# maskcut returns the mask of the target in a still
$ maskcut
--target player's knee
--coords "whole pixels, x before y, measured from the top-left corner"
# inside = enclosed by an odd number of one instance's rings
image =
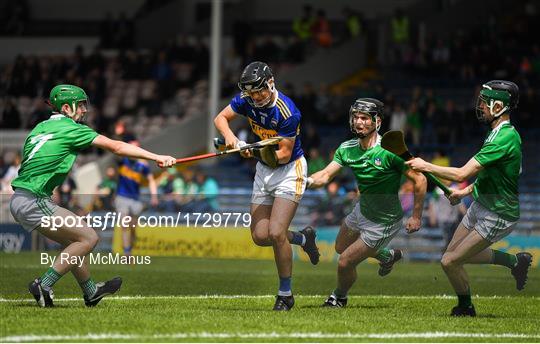
[[[251,233],[251,234],[253,242],[257,245],[260,246],[268,246],[269,237],[265,234],[254,232]]]
[[[279,231],[270,231],[269,233],[269,237],[273,244],[274,243],[281,243],[288,240],[285,232]]]
[[[343,255],[339,257],[338,264],[338,269],[340,269],[341,270],[350,268],[352,264],[352,261],[346,256]]]
[[[81,242],[85,245],[88,252],[91,252],[97,244],[99,240],[99,236],[97,234],[94,230],[88,230]]]
[[[454,255],[450,254],[446,253],[448,254],[444,254],[440,262],[443,269],[451,269],[456,266],[456,259],[452,256]]]

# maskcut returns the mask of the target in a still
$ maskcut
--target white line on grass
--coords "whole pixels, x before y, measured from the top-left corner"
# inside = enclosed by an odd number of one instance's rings
[[[261,333],[220,333],[201,332],[197,333],[177,333],[146,335],[142,334],[118,333],[90,333],[82,335],[32,335],[10,336],[0,338],[1,342],[55,341],[63,340],[67,341],[100,340],[112,339],[123,340],[146,339],[228,339],[232,338],[255,339],[287,338],[306,339],[330,339],[334,338],[338,339],[357,338],[382,339],[426,338],[520,338],[524,339],[533,338],[540,338],[540,334],[510,333],[476,333],[454,332],[382,333],[353,333],[349,332],[343,333],[305,332],[281,333],[277,332]]]
[[[275,295],[228,295],[217,294],[213,295],[148,295],[116,296],[108,297],[107,300],[123,301],[128,300],[179,299],[179,300],[200,299],[258,299],[275,298]],[[348,296],[353,299],[438,299],[454,299],[455,295],[435,295],[431,296],[421,295],[353,295],[355,296]],[[499,296],[483,296],[475,295],[474,298],[489,299],[504,299],[521,298],[530,300],[531,299],[540,299],[540,297],[533,296],[529,297]],[[0,296],[0,302],[35,302],[35,300],[31,298],[19,299],[8,299]],[[327,295],[295,295],[296,298],[323,298]],[[53,301],[63,302],[76,301],[80,301],[82,298],[58,298]]]

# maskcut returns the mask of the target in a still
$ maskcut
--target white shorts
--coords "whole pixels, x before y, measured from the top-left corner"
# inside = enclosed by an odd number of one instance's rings
[[[10,211],[15,220],[26,230],[30,232],[40,226],[42,222],[42,218],[46,216],[52,216],[59,207],[59,206],[52,201],[49,197],[39,197],[31,192],[21,189],[16,189],[10,200]]]
[[[305,157],[301,157],[296,160],[275,168],[271,168],[260,162],[257,162],[251,202],[254,204],[269,205],[273,204],[274,198],[278,197],[287,199],[297,203],[300,201],[305,191],[307,179],[307,163]]]
[[[365,244],[371,248],[378,249],[386,247],[389,243],[402,227],[402,221],[401,219],[392,224],[386,225],[374,223],[361,214],[359,201],[351,213],[345,218],[344,222],[349,229],[360,232],[360,237]]]
[[[126,197],[119,195],[117,195],[114,202],[115,206],[116,212],[121,214],[118,216],[129,216],[136,217],[140,215],[143,210],[143,203],[137,200]]]
[[[485,240],[493,243],[499,241],[513,231],[518,221],[513,222],[504,219],[497,214],[489,210],[475,200],[471,205],[460,223],[469,230],[475,229]]]

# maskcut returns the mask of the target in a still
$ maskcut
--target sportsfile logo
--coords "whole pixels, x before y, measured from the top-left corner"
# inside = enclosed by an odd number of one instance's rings
[[[171,227],[177,227],[181,225],[188,227],[219,228],[226,227],[235,227],[249,228],[251,224],[251,215],[248,213],[234,212],[212,213],[202,213],[198,212],[190,213],[177,212],[176,216],[170,215],[140,216],[135,218],[131,216],[120,213],[112,212],[107,212],[104,216],[88,214],[84,216],[43,216],[41,219],[41,227],[55,231],[59,228],[85,228],[89,226],[95,229],[100,229],[103,231],[108,228],[121,227],[125,228],[148,227],[152,228]]]

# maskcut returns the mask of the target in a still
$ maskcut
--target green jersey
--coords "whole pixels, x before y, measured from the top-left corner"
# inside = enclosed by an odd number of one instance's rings
[[[70,118],[60,114],[54,114],[50,118],[38,124],[31,132],[25,141],[23,149],[23,158],[18,177],[12,181],[12,187],[25,189],[41,197],[51,196],[54,188],[62,184],[69,172],[80,150],[88,147],[98,135],[94,130],[85,125],[77,123]]]
[[[352,139],[341,144],[335,153],[333,161],[342,166],[347,166],[351,168],[355,176],[360,193],[360,210],[363,216],[373,222],[386,225],[394,223],[403,217],[403,212],[399,198],[398,193],[401,183],[402,174],[407,168],[403,159],[388,151],[382,148],[379,143],[372,147],[366,150],[362,149],[358,139]]]
[[[473,193],[473,198],[486,208],[502,217],[504,219],[510,221],[517,221],[520,215],[518,193],[518,184],[522,161],[521,139],[518,133],[515,129],[509,122],[505,121],[489,132],[487,137],[481,149],[474,157],[484,168],[479,174],[474,184]]]

